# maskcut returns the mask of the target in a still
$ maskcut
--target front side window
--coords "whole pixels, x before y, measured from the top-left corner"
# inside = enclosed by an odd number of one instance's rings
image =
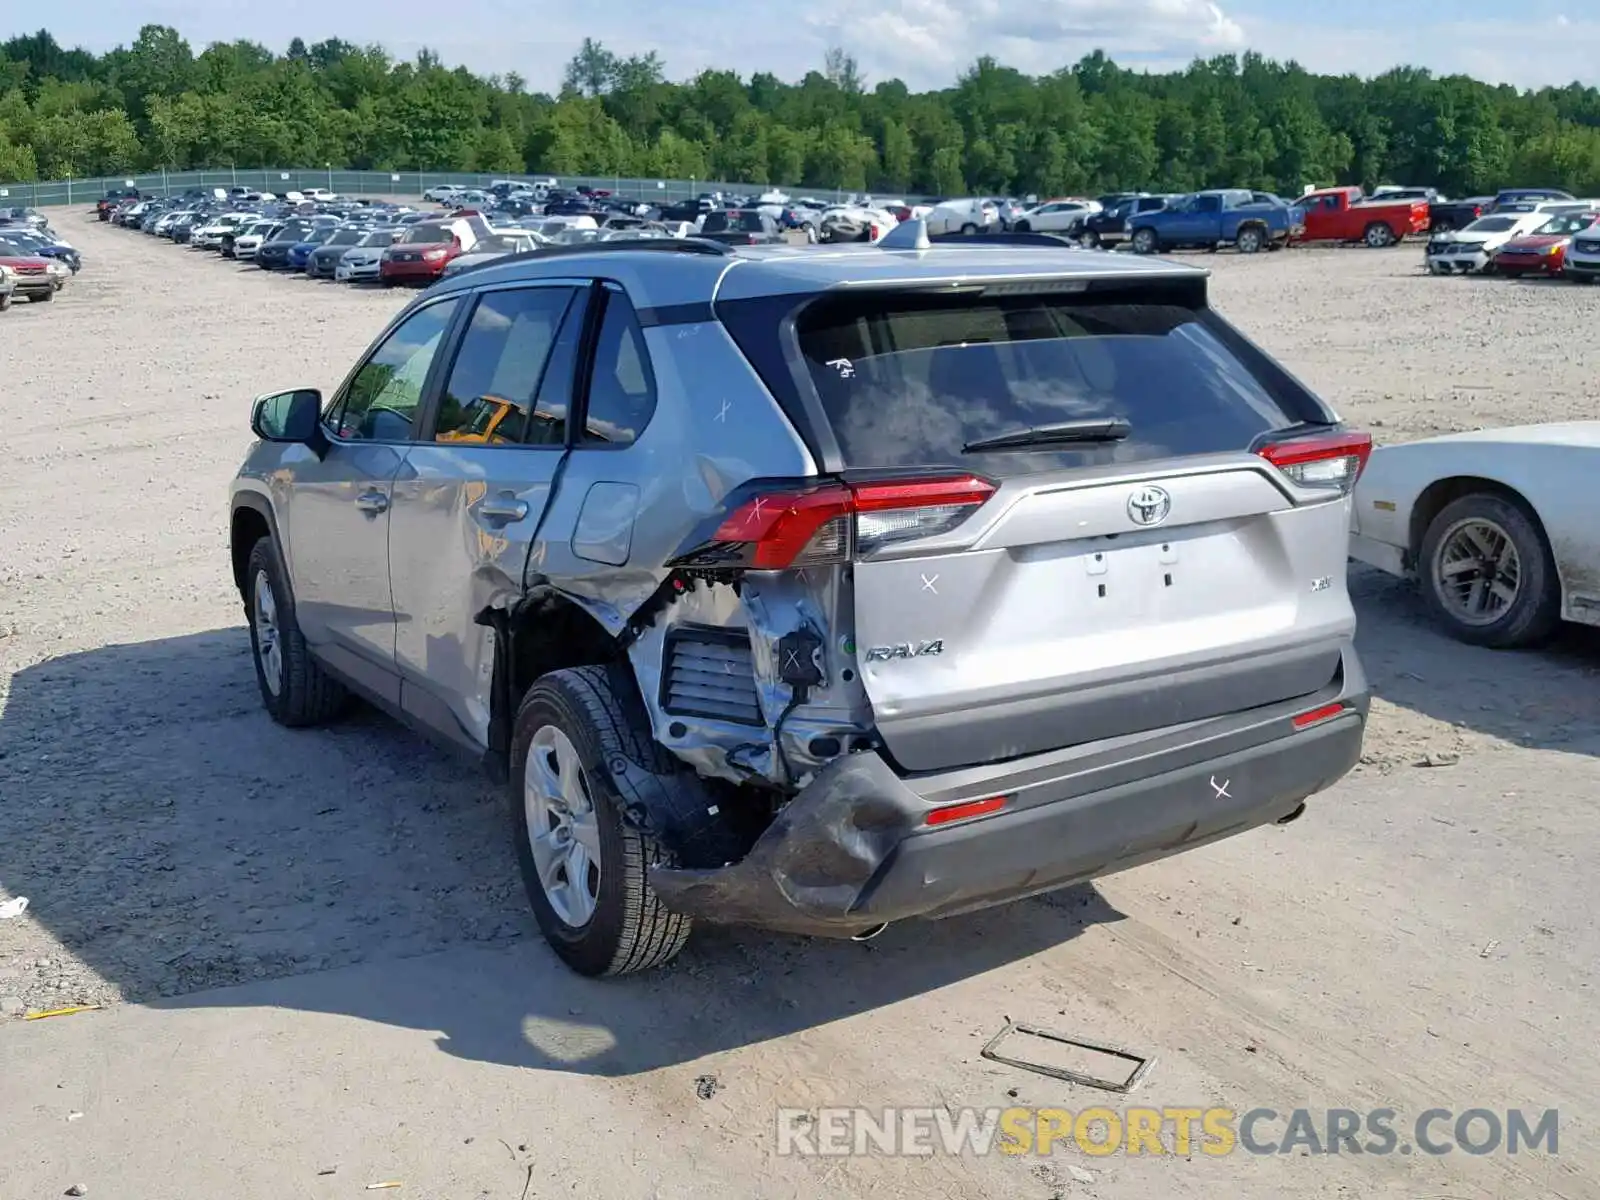
[[[567,319],[576,293],[572,288],[551,287],[492,292],[482,296],[474,310],[443,393],[434,437],[437,442],[508,444],[565,445],[570,387],[543,387],[564,324],[577,324]]]
[[[453,297],[418,310],[397,326],[359,368],[333,412],[331,422],[336,436],[346,440],[391,441],[409,440],[428,374],[459,301]]]

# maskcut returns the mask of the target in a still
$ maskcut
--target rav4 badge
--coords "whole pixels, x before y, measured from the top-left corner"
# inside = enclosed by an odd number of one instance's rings
[[[909,643],[869,647],[864,658],[866,662],[875,662],[940,655],[944,648],[944,642],[940,639],[913,644]]]

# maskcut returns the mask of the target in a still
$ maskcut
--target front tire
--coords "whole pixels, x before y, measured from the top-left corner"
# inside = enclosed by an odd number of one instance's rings
[[[978,228],[975,224],[967,223],[960,226],[960,233],[965,236],[972,236],[978,234]]]
[[[254,664],[263,705],[274,721],[289,728],[316,726],[333,720],[348,707],[349,695],[343,686],[328,676],[310,653],[297,625],[293,596],[272,538],[264,536],[253,545],[246,568],[246,604]]]
[[[1131,240],[1131,247],[1134,253],[1144,255],[1155,253],[1158,248],[1158,241],[1154,230],[1147,227],[1136,230],[1133,234]]]
[[[1026,220],[1022,220],[1015,223],[1013,227],[1016,232],[1026,233],[1031,232],[1031,223]]]
[[[1449,503],[1432,519],[1422,540],[1417,561],[1425,600],[1433,614],[1458,640],[1475,645],[1503,649],[1532,647],[1550,639],[1560,625],[1561,591],[1552,551],[1535,515],[1520,501],[1488,492],[1470,494]]]
[[[646,718],[620,681],[614,686],[605,668],[587,667],[550,672],[531,687],[517,712],[512,739],[509,777],[511,828],[525,889],[542,933],[554,952],[575,972],[590,977],[622,975],[660,966],[675,957],[689,938],[692,920],[664,908],[652,892],[647,875],[652,865],[673,863],[669,850],[624,815],[642,808],[640,789],[658,789],[652,800],[670,802],[666,754],[651,739]]]

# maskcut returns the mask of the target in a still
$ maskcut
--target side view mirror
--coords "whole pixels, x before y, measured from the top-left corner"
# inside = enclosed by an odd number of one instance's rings
[[[322,396],[318,389],[297,389],[258,397],[252,408],[251,428],[258,438],[272,442],[305,444],[316,450],[323,440],[320,420]]]

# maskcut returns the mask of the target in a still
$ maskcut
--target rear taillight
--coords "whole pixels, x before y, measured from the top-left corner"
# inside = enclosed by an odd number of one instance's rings
[[[965,475],[909,478],[848,483],[834,482],[754,490],[738,498],[735,506],[707,537],[696,539],[671,562],[675,568],[781,570],[844,562],[892,543],[931,536],[953,529],[994,494],[996,485],[982,478]]]
[[[1363,433],[1336,433],[1275,442],[1260,447],[1257,452],[1301,487],[1347,493],[1353,488],[1370,455],[1372,447],[1370,435]]]

